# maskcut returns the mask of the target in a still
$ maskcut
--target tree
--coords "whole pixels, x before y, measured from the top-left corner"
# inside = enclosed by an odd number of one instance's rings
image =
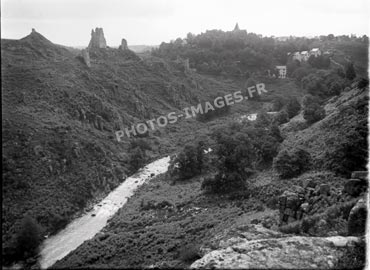
[[[28,258],[37,254],[38,247],[42,240],[41,235],[41,229],[37,222],[33,218],[26,216],[21,223],[20,229],[16,237],[16,248],[17,252],[22,259]]]
[[[286,111],[288,115],[289,118],[291,118],[297,115],[299,112],[301,108],[301,106],[297,99],[298,98],[290,98],[287,103],[286,106]]]
[[[329,93],[327,94],[332,95],[339,95],[343,88],[342,87],[338,82],[335,82],[331,84],[329,88]]]
[[[272,103],[273,107],[273,111],[280,111],[283,107],[285,105],[286,101],[283,97],[279,96],[277,96],[273,99]]]
[[[289,121],[288,112],[287,114],[286,110],[281,110],[283,111],[278,112],[275,116],[273,120],[273,122],[277,124],[278,125],[280,125],[288,122]]]
[[[222,133],[219,133],[217,137],[217,148],[216,152],[218,159],[218,171],[216,175],[205,179],[202,184],[202,189],[206,190],[206,192],[218,193],[243,192],[248,189],[248,183],[244,180],[254,173],[254,167],[255,153],[251,142],[248,136],[238,131],[236,134],[230,135]]]
[[[277,156],[273,161],[273,167],[276,171],[278,173],[279,177],[284,179],[294,177],[299,175],[310,167],[311,162],[311,158],[309,153],[302,149],[298,148],[290,151],[284,149],[279,152]]]
[[[197,175],[201,173],[204,161],[204,155],[205,145],[203,141],[200,141],[196,144],[189,144],[184,147],[179,154],[170,161],[169,171],[169,175],[178,177],[179,180],[183,180],[188,179]]]
[[[306,89],[309,94],[313,95],[317,95],[322,96],[326,94],[325,87],[322,80],[318,75],[314,74],[309,74],[302,79],[302,85],[304,89]]]
[[[306,121],[310,124],[314,123],[324,118],[325,116],[325,111],[323,107],[319,105],[318,98],[314,97],[311,95],[306,95],[303,99],[303,116]]]
[[[356,74],[353,63],[351,62],[348,64],[347,65],[345,70],[345,74],[346,78],[352,81],[356,76]]]

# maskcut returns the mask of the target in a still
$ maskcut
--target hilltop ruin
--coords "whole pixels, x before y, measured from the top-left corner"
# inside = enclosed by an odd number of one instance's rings
[[[126,39],[122,39],[121,44],[119,47],[120,50],[128,50],[128,47]]]
[[[89,49],[92,48],[106,48],[107,46],[106,41],[104,35],[103,28],[99,28],[97,27],[94,32],[93,28],[91,34],[91,39],[88,47]]]

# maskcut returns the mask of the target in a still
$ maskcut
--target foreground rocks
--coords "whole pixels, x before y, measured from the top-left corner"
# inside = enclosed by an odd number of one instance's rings
[[[349,215],[348,224],[348,235],[363,235],[365,234],[366,226],[367,210],[366,203],[365,199],[361,198],[351,210]]]
[[[340,236],[328,237],[314,237],[292,236],[283,234],[264,228],[260,225],[250,225],[240,228],[239,236],[233,236],[225,240],[221,240],[218,249],[206,253],[203,257],[192,264],[190,268],[221,268],[236,269],[277,268],[292,269],[296,268],[305,269],[319,268],[321,269],[334,267],[337,262],[345,253],[348,248],[362,241],[357,237],[344,237]]]
[[[318,185],[314,180],[310,180],[304,187],[295,185],[291,186],[290,189],[284,192],[277,198],[280,215],[280,225],[287,224],[324,211],[331,206],[347,202],[354,198],[359,197],[366,192],[368,184],[367,183],[367,171],[356,171],[352,173],[352,178],[347,180],[344,184],[343,188],[341,189],[336,188],[325,183]]]

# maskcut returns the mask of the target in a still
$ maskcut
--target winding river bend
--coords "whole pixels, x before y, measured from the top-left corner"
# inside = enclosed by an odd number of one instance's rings
[[[106,225],[108,220],[127,202],[127,199],[133,195],[135,190],[146,181],[157,175],[167,171],[170,159],[169,157],[164,157],[149,164],[137,173],[131,177],[129,177],[119,186],[100,202],[95,205],[93,209],[73,221],[63,230],[45,240],[41,246],[41,249],[39,262],[42,269],[46,269],[75,249],[83,243],[83,242],[92,238]]]

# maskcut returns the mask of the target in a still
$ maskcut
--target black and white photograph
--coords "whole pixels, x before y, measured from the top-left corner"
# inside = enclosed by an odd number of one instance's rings
[[[23,0],[1,0],[2,193],[2,270],[23,269],[369,269],[367,222],[369,203],[369,56],[370,2],[366,0]]]

